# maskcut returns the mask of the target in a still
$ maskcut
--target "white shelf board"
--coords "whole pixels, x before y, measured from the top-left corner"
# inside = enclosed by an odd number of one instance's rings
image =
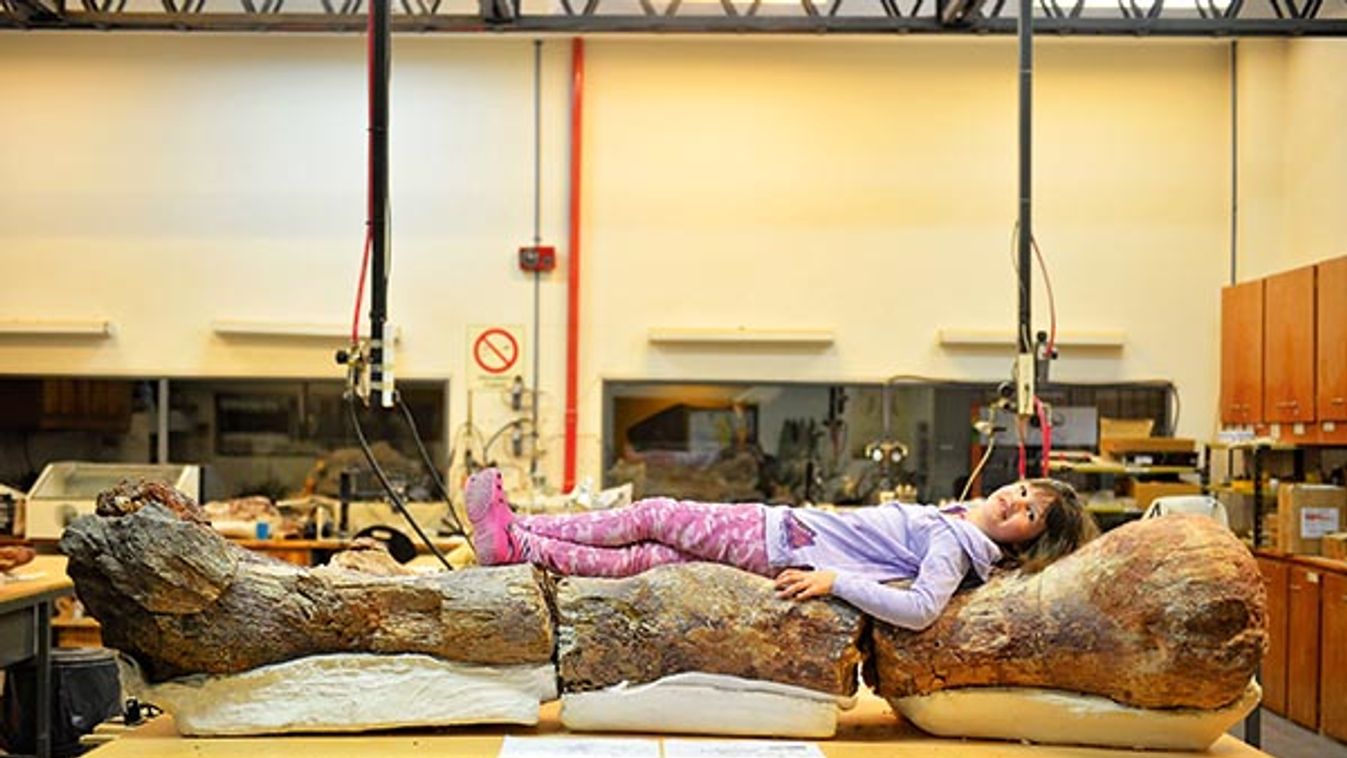
[[[114,325],[108,319],[75,319],[67,320],[53,319],[49,320],[37,319],[0,319],[0,336],[64,336],[111,337]]]
[[[739,327],[725,328],[651,328],[648,333],[648,341],[655,344],[780,344],[826,346],[834,343],[834,332],[829,329],[774,329]]]
[[[948,347],[1005,347],[1014,348],[1017,342],[1013,330],[973,329],[941,329],[938,333],[939,344]],[[1056,345],[1060,347],[1111,350],[1122,350],[1125,343],[1125,331],[1084,331],[1082,332],[1062,332],[1057,335]]]
[[[350,326],[336,323],[296,322],[252,320],[217,320],[212,322],[212,331],[217,335],[229,337],[278,338],[313,339],[318,340],[350,340]],[[400,340],[400,328],[390,325],[386,328],[392,333],[394,342]]]

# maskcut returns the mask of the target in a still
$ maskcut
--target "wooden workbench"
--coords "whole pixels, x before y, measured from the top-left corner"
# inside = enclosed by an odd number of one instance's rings
[[[272,756],[310,756],[326,758],[406,758],[416,757],[495,758],[506,734],[522,737],[567,735],[558,722],[559,702],[544,705],[541,723],[535,728],[500,726],[393,732],[371,735],[321,736],[316,735],[238,738],[183,738],[176,735],[170,717],[161,717],[88,754],[98,758],[162,758],[185,756],[196,758],[268,758]],[[932,756],[936,758],[1013,758],[1035,756],[1056,756],[1062,758],[1191,758],[1195,755],[1238,758],[1268,755],[1226,734],[1206,754],[1027,745],[1019,743],[944,739],[929,736],[894,718],[884,700],[865,692],[854,709],[840,715],[838,737],[818,743],[827,758],[885,758],[889,756]],[[588,735],[601,740],[604,735]],[[624,735],[649,737],[658,735]]]
[[[11,574],[18,578],[0,583],[0,665],[5,667],[31,659],[36,660],[35,725],[34,734],[36,755],[40,758],[49,757],[51,749],[51,714],[52,680],[50,659],[52,606],[54,599],[73,593],[73,584],[66,572],[66,558],[62,556],[39,555],[31,562],[14,570]]]

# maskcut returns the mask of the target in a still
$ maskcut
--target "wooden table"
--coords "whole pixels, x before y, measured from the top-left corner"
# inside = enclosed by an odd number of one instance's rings
[[[37,758],[49,758],[51,751],[51,723],[52,681],[50,661],[52,604],[55,599],[73,592],[73,583],[66,574],[66,558],[62,556],[39,555],[30,563],[11,572],[21,578],[0,584],[0,667],[6,667],[31,659],[36,658],[35,746]]]
[[[196,758],[269,758],[273,756],[321,756],[325,758],[389,758],[447,756],[458,758],[495,758],[506,734],[521,737],[570,735],[558,724],[559,702],[543,705],[541,723],[536,727],[487,726],[434,730],[406,731],[368,735],[322,736],[313,735],[239,738],[181,738],[175,733],[170,716],[161,717],[88,754],[98,758],[162,758],[185,756]],[[1016,758],[1032,756],[1053,756],[1061,758],[1189,758],[1199,754],[1219,758],[1246,758],[1268,755],[1226,734],[1206,754],[1031,745],[1012,742],[974,741],[931,737],[896,719],[884,701],[867,693],[853,710],[841,713],[837,738],[817,742],[827,758],[885,758],[891,756],[932,756],[936,758]],[[630,737],[660,737],[656,735],[623,735]],[[585,735],[601,740],[605,735]]]

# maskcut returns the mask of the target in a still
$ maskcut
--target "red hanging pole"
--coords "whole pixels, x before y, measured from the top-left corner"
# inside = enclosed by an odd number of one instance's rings
[[[582,38],[573,38],[572,43],[572,79],[571,102],[569,220],[569,244],[566,375],[564,463],[563,492],[574,490],[577,450],[577,412],[580,272],[581,233],[582,112],[584,75],[584,43]]]

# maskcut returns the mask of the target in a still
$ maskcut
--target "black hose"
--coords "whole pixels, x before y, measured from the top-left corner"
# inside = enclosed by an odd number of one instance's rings
[[[384,489],[390,502],[403,517],[422,541],[448,571],[453,571],[452,567],[444,555],[425,533],[411,515],[373,455],[363,432],[358,416],[355,393],[348,390],[347,397],[350,420],[365,458]]]
[[[439,495],[449,507],[448,517],[454,530],[453,534],[466,537],[466,533],[454,510],[452,499],[443,480],[440,476],[427,450],[421,440],[418,428],[409,408],[403,399],[401,392],[395,392],[395,403],[399,408],[411,432],[413,440],[420,454],[423,464],[430,475]],[[451,450],[450,459],[454,456]]]

